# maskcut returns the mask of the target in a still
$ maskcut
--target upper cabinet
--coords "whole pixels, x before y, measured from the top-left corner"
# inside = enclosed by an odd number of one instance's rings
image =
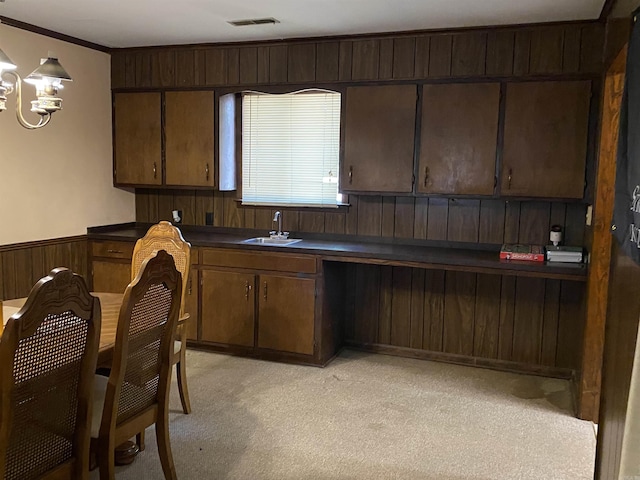
[[[541,81],[537,82],[508,83],[506,87],[506,104],[503,153],[501,173],[501,196],[508,196],[582,199],[584,193],[591,86],[591,81]]]
[[[160,185],[162,181],[162,151],[161,94],[157,92],[146,93],[115,93],[114,98],[114,184],[129,184]]]
[[[417,193],[436,194],[477,195],[493,195],[495,186],[496,147],[497,143],[500,96],[500,83],[487,83],[477,84],[443,84],[423,85],[422,114],[419,159],[416,189]]]
[[[177,91],[165,93],[165,109],[166,173],[165,184],[170,185],[207,186],[214,186],[214,93],[210,91]]]
[[[383,86],[355,86],[346,88],[346,104],[344,122],[344,156],[341,168],[340,187],[343,192],[402,193],[412,193],[414,145],[417,91],[417,85],[387,85]]]
[[[163,93],[154,92],[114,93],[114,184],[119,185],[146,185],[191,186],[198,187],[215,185],[214,166],[214,91],[179,91]]]

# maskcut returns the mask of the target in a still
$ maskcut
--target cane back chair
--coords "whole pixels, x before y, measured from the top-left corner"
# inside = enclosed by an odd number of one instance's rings
[[[144,260],[153,255],[159,250],[164,250],[174,258],[177,270],[181,273],[183,287],[180,308],[180,313],[172,362],[176,367],[178,389],[184,414],[190,414],[191,408],[187,384],[186,365],[186,323],[190,317],[189,313],[184,312],[185,298],[189,278],[190,264],[190,244],[185,241],[179,229],[166,221],[162,221],[150,227],[145,236],[137,241],[133,251],[131,275],[132,281],[136,276]],[[139,446],[144,449],[144,443]]]
[[[182,290],[181,274],[176,270],[173,257],[161,249],[156,255],[144,261],[138,274],[125,291],[119,317],[111,371],[109,377],[95,375],[94,381],[93,418],[91,430],[92,446],[97,455],[101,480],[114,479],[114,448],[155,423],[159,456],[166,479],[176,479],[176,474],[170,447],[168,426],[169,394],[173,351]]]
[[[33,287],[24,306],[8,320],[0,338],[0,478],[5,480],[56,479],[67,478],[88,479],[92,386],[98,352],[101,321],[100,300],[90,295],[84,279],[65,268],[56,268]]]

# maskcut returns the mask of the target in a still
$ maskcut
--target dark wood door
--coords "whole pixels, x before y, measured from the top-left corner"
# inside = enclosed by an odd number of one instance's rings
[[[500,85],[496,83],[474,84],[425,85],[423,89],[422,114],[417,191],[423,193],[477,195],[493,195],[495,185],[495,169],[500,93]]]
[[[158,185],[162,183],[161,112],[161,95],[157,92],[147,92],[143,93],[114,93],[114,180],[116,184],[151,185]]]
[[[166,184],[171,185],[202,186],[214,186],[214,91],[181,91],[179,92],[166,92],[165,99]]]
[[[255,276],[251,274],[211,270],[201,270],[202,279],[201,330],[201,339],[205,341],[233,345],[254,346],[255,302]]]
[[[315,283],[314,279],[269,275],[260,275],[258,290],[258,346],[262,348],[310,355],[314,354]]]
[[[504,143],[501,176],[501,195],[508,196],[563,198],[582,198],[584,189],[591,86],[590,81],[555,81],[547,82],[507,83]]]
[[[195,268],[191,268],[187,285],[187,290],[184,295],[184,311],[190,315],[189,320],[186,325],[186,334],[188,340],[198,340],[198,295],[199,285],[198,270]]]
[[[124,263],[113,261],[94,260],[92,263],[92,290],[96,292],[119,293],[123,293],[131,280],[131,266],[130,262]]]
[[[413,85],[373,86],[351,87],[346,89],[346,108],[344,132],[344,158],[341,166],[340,189],[346,192],[387,192],[408,193],[412,191],[415,126],[417,87]]]

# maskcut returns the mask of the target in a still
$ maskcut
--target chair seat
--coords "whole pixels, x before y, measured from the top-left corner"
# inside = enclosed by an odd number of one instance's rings
[[[98,438],[104,408],[106,391],[109,378],[101,375],[95,375],[93,385],[93,403],[92,410],[91,433],[91,438]]]

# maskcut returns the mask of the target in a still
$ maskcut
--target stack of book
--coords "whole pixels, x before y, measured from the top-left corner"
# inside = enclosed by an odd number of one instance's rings
[[[546,247],[546,259],[550,262],[558,262],[581,263],[583,260],[583,247],[560,246],[548,245]]]
[[[541,262],[545,260],[545,256],[543,247],[539,245],[511,244],[503,244],[500,253],[500,259],[507,260],[520,260]]]

